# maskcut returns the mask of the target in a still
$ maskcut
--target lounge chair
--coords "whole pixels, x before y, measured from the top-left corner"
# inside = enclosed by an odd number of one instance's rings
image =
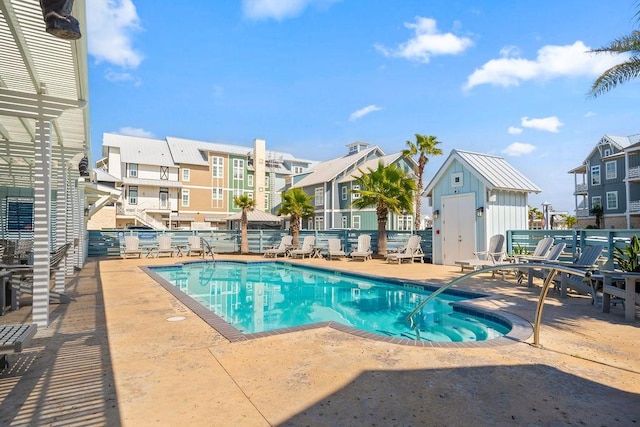
[[[24,346],[28,345],[31,339],[37,332],[37,324],[7,324],[5,325],[0,325],[0,372],[9,366],[7,355],[21,352]]]
[[[562,299],[567,297],[567,289],[570,288],[577,293],[585,295],[591,295],[592,299],[592,303],[595,303],[596,298],[591,285],[590,280],[585,280],[585,276],[579,276],[566,273],[560,273],[560,279],[554,277],[555,283],[555,289],[560,290]],[[573,263],[563,264],[569,267],[586,271],[594,268],[598,259],[602,254],[604,247],[599,245],[585,246],[579,258]]]
[[[566,247],[566,243],[559,243],[552,246],[550,250],[545,257],[535,257],[531,256],[523,258],[519,261],[533,264],[531,268],[519,269],[518,274],[518,283],[522,283],[523,275],[527,273],[528,279],[527,287],[533,287],[533,277],[545,279],[549,271],[548,269],[535,268],[535,263],[550,263],[557,262]]]
[[[524,262],[540,260],[546,260],[548,254],[554,242],[554,237],[547,237],[539,240],[532,254],[528,255],[519,255],[516,257],[518,261]]]
[[[13,265],[0,265],[1,268],[12,272],[11,284],[12,288],[12,306],[18,306],[17,300],[17,296],[21,293],[33,294],[33,265],[11,264]],[[60,268],[63,261],[72,243],[67,243],[57,247],[50,255],[50,280]],[[49,290],[49,301],[55,303],[70,303],[73,299],[66,295]]]
[[[506,255],[504,251],[505,242],[505,238],[503,234],[498,234],[491,237],[489,242],[488,249],[485,251],[474,252],[475,258],[463,260],[456,260],[455,264],[460,266],[463,273],[465,269],[474,270],[494,265],[499,264],[505,260]],[[494,270],[492,276],[496,275]]]
[[[281,238],[281,240],[278,245],[268,249],[266,249],[263,255],[265,257],[270,257],[277,258],[280,254],[284,257],[288,256],[288,252],[292,245],[293,237],[290,235],[286,235]]]
[[[413,263],[415,259],[420,259],[422,263],[424,254],[420,246],[421,236],[417,235],[413,235],[409,237],[406,245],[398,251],[389,253],[385,256],[388,263],[397,262],[399,265],[403,260],[407,260]]]
[[[137,236],[125,236],[125,245],[123,254],[123,258],[127,258],[130,256],[136,256],[140,259],[142,254],[142,249],[140,248],[139,239]]]
[[[294,258],[300,257],[303,258],[308,255],[310,258],[313,252],[313,247],[315,243],[315,236],[305,236],[303,240],[302,248],[291,250],[290,253],[291,257]]]
[[[189,247],[188,252],[188,256],[197,255],[204,255],[204,251],[202,246],[201,239],[199,236],[189,236],[188,239],[188,245]]]
[[[366,234],[359,235],[356,249],[350,253],[351,260],[362,259],[363,262],[372,258],[371,239],[371,235]]]
[[[172,237],[168,235],[162,235],[158,236],[158,240],[157,255],[159,257],[163,255],[167,255],[167,254],[171,257],[173,257],[175,250],[172,243]]]
[[[331,260],[334,258],[340,259],[346,256],[346,254],[343,250],[341,240],[336,238],[331,238],[333,239],[328,239],[328,259]]]

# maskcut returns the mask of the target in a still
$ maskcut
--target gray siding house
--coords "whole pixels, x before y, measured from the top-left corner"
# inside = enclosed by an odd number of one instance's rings
[[[475,251],[486,250],[490,237],[496,234],[505,234],[508,229],[528,229],[528,194],[542,192],[536,185],[500,157],[491,155],[457,150],[452,150],[447,159],[426,187],[423,193],[431,202],[433,209],[433,264],[453,265],[456,260],[472,258]]]

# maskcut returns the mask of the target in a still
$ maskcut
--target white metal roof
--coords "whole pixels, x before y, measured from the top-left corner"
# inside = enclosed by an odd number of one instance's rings
[[[177,167],[167,144],[164,140],[139,137],[108,133],[103,134],[103,147],[119,147],[120,150],[121,162],[126,163],[143,163],[149,165],[153,165],[171,167]]]
[[[89,115],[88,106],[88,85],[86,36],[74,41],[63,40],[46,33],[39,0],[0,0],[0,185],[32,187],[34,182],[35,126],[37,116],[53,122],[52,148],[52,185],[56,185],[60,170],[67,166],[73,180],[78,177],[77,164],[84,154],[90,158]],[[85,0],[75,0],[73,15],[79,17],[82,33],[86,35],[85,22]]]
[[[283,218],[257,209],[255,209],[247,212],[247,220],[251,222],[279,222],[283,220]],[[241,218],[242,212],[237,212],[225,218],[226,221],[240,220]]]
[[[527,192],[540,193],[541,189],[512,166],[503,158],[498,156],[487,154],[458,150],[453,150],[447,159],[427,185],[423,193],[425,196],[430,194],[436,183],[440,180],[447,169],[453,161],[458,160],[474,173],[477,178],[484,182],[488,189],[505,190],[523,192]]]
[[[402,156],[402,152],[396,153],[369,160],[364,163],[356,168],[352,173],[347,175],[339,180],[338,183],[343,183],[353,181],[355,177],[361,176],[362,174],[359,170],[360,168],[366,175],[369,171],[369,168],[374,170],[377,169],[379,162],[382,162],[385,166],[393,163],[397,160]]]
[[[315,166],[310,174],[299,181],[292,187],[302,187],[319,184],[331,181],[342,172],[347,170],[350,166],[354,165],[360,160],[364,158],[371,153],[375,151],[379,152],[380,156],[384,156],[384,154],[380,148],[376,146],[365,149],[360,152],[333,159],[320,163]]]

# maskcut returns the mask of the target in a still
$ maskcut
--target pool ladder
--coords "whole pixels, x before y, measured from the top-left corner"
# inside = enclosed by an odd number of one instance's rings
[[[534,341],[533,346],[540,347],[539,333],[543,307],[550,286],[557,273],[566,273],[578,276],[584,276],[584,280],[589,280],[593,270],[582,270],[558,264],[546,263],[531,263],[520,263],[498,264],[470,272],[455,279],[448,284],[441,287],[419,303],[416,307],[405,319],[416,332],[419,337],[418,326],[414,320],[415,315],[418,314],[427,303],[449,288],[473,276],[483,273],[504,270],[511,270],[519,268],[532,268],[548,270],[550,272],[545,279],[543,285],[537,304],[535,318],[533,326],[534,332]]]
[[[215,264],[215,255],[213,250],[211,246],[208,241],[207,241],[203,238],[201,238],[201,244],[204,248],[205,246],[207,250],[203,251],[203,258],[208,252],[211,256],[212,260]]]

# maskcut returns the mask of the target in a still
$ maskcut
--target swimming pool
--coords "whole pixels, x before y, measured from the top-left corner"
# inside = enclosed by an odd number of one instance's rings
[[[425,306],[416,318],[416,327],[412,328],[406,317],[434,288],[422,283],[391,279],[383,279],[280,262],[241,262],[219,261],[215,263],[200,262],[144,268],[147,272],[179,298],[183,296],[199,305],[195,310],[202,318],[205,311],[226,322],[222,328],[220,322],[214,322],[214,328],[232,340],[233,336],[254,337],[279,331],[289,331],[301,328],[329,325],[358,335],[384,337],[396,340],[441,343],[451,342],[466,343],[493,340],[511,332],[514,323],[509,317],[481,311],[467,307],[464,302],[485,295],[465,291],[455,290],[443,294]]]

